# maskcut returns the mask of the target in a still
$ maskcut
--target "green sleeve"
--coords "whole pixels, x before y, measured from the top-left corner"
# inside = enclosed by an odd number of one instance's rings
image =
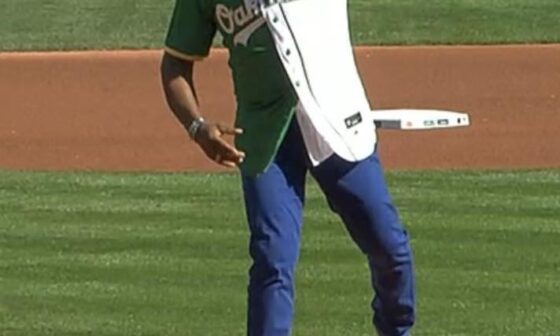
[[[208,0],[176,0],[175,6],[167,36],[165,44],[166,50],[172,55],[177,57],[191,60],[195,60],[203,58],[207,56],[211,47],[216,30],[215,23],[213,19],[213,12]]]

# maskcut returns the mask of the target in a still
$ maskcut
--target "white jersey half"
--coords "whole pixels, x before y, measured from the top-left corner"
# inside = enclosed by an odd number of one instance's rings
[[[274,38],[276,48],[285,69],[300,100],[297,116],[311,161],[316,166],[334,153],[348,161],[358,161],[366,158],[373,153],[376,141],[375,129],[368,100],[356,67],[350,39],[347,6],[347,0],[297,0],[289,2],[261,6],[261,11]]]

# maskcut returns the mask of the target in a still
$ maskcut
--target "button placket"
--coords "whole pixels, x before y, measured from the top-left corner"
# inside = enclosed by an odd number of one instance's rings
[[[276,42],[282,52],[282,57],[281,58],[285,68],[288,73],[288,76],[294,87],[299,97],[309,97],[309,89],[303,83],[302,78],[304,78],[304,72],[297,56],[292,52],[295,50],[297,42],[293,38],[287,30],[286,26],[282,24],[277,6],[271,6],[265,10],[267,16],[272,24],[274,24],[275,28],[283,38],[276,39]]]

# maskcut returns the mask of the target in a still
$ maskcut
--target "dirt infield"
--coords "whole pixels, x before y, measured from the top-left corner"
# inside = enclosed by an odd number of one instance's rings
[[[469,112],[473,125],[467,129],[410,132],[380,131],[380,151],[386,167],[391,169],[446,168],[527,168],[560,167],[560,45],[544,46],[468,47],[418,47],[358,48],[355,55],[370,98],[376,108],[410,107],[447,109]],[[218,166],[208,162],[184,134],[164,105],[159,84],[158,66],[160,51],[114,52],[0,54],[0,169],[43,170],[148,170],[167,171],[190,170],[218,170]],[[233,120],[234,102],[225,51],[215,49],[210,58],[197,67],[196,75],[202,108],[210,119],[229,121]]]

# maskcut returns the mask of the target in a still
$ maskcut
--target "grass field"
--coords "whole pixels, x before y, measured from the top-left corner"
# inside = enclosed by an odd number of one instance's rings
[[[417,0],[349,0],[351,11],[352,33],[355,44],[459,44],[524,43],[560,42],[560,2],[556,0],[425,0],[421,2]],[[160,48],[164,37],[173,0],[21,0],[1,0],[0,5],[0,50],[16,50],[117,49]]]
[[[237,175],[160,174],[39,173],[0,172],[0,275],[1,279],[0,332],[1,336],[92,335],[102,336],[151,335],[242,335],[244,326],[246,249],[247,238]],[[559,209],[560,171],[529,172],[388,172],[390,188],[411,234],[417,262],[420,318],[415,335],[435,336],[440,335],[556,335],[560,327],[560,287],[558,249],[560,242]],[[369,291],[366,265],[335,216],[331,214],[315,184],[310,182],[298,285],[296,336],[347,336],[371,335],[368,312]]]
[[[0,171],[0,336],[208,336],[244,335],[246,270],[248,266],[247,233],[237,175],[170,174],[32,173]],[[560,170],[550,171],[485,172],[388,172],[389,185],[412,238],[417,264],[419,298],[419,321],[414,336],[527,336],[554,336],[560,329],[560,260],[557,255],[560,244]],[[560,42],[560,1],[553,0],[350,0],[354,41],[359,44],[459,44]],[[0,50],[136,49],[160,47],[172,5],[172,0],[0,0]],[[309,185],[298,286],[296,336],[353,336],[372,335],[368,307],[370,296],[366,265],[335,216],[331,214],[314,182]]]

